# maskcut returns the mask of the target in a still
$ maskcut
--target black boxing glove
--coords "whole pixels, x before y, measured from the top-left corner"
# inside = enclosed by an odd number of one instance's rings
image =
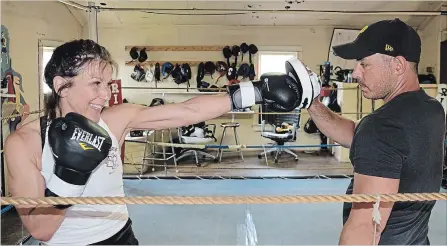
[[[112,145],[112,141],[107,131],[97,124],[81,115],[74,113],[69,113],[64,117],[58,118],[52,121],[48,131],[48,139],[55,161],[54,172],[47,183],[46,196],[77,197],[81,196],[84,190],[86,184],[92,172],[107,156]]]
[[[289,112],[298,107],[301,101],[301,93],[299,84],[291,77],[282,73],[266,73],[261,76],[260,81],[241,82],[241,83],[230,85],[226,88],[232,100],[232,109],[244,109],[254,105],[255,104],[265,104],[270,110],[281,112]]]

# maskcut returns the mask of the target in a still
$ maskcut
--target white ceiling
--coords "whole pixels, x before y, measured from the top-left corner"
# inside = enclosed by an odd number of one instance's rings
[[[426,25],[430,16],[419,13],[423,11],[440,11],[441,5],[447,6],[447,1],[385,1],[381,0],[369,1],[332,1],[310,0],[303,1],[293,0],[262,0],[258,1],[248,0],[231,1],[225,0],[174,1],[170,0],[160,1],[114,1],[104,0],[102,1],[91,1],[101,10],[98,14],[98,24],[102,27],[163,25],[222,25],[239,26],[243,25],[296,26],[324,26],[348,28],[360,28],[375,21],[382,19],[388,19],[397,17],[417,28]],[[66,3],[81,24],[87,23],[87,11],[68,5],[71,3],[88,6],[88,1],[60,1]],[[377,13],[377,11],[404,11],[407,13]],[[367,13],[347,13],[338,11],[355,11]],[[331,13],[324,13],[320,11],[334,11]]]

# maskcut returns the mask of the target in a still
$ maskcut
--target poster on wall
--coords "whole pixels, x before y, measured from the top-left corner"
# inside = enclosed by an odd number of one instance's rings
[[[10,37],[9,36],[8,30],[3,24],[1,27],[1,42],[2,46],[1,59],[1,95],[2,113],[2,117],[12,116],[13,115],[29,113],[30,109],[25,99],[23,87],[23,82],[21,74],[14,70],[12,66],[12,59],[9,52]],[[8,133],[2,132],[3,136],[12,132],[14,132],[27,117],[27,115],[22,116],[13,117],[4,122],[2,120],[2,126],[6,122]]]
[[[328,60],[333,67],[334,69],[338,66],[342,69],[354,69],[355,67],[356,61],[354,60],[346,60],[334,55],[332,47],[338,45],[343,44],[354,41],[357,37],[360,31],[361,30],[351,29],[334,29],[329,49]]]
[[[447,84],[439,84],[438,87],[438,92],[436,98],[442,105],[447,115]]]
[[[114,107],[112,106],[118,105],[123,103],[122,95],[121,80],[113,80],[110,86],[111,92],[111,97],[109,101],[109,107]],[[123,144],[121,147],[121,157],[123,164],[124,162],[125,148],[124,150],[125,145]]]
[[[123,103],[122,96],[121,80],[113,80],[111,86],[110,84],[111,90],[111,97],[109,101],[109,107]]]
[[[7,119],[1,121],[1,144],[0,148],[3,150],[4,142],[7,136],[19,128],[21,123],[24,122],[28,115],[22,115],[30,112],[27,102],[26,104],[22,82],[23,83],[21,74],[14,70],[10,53],[10,39],[8,29],[3,25],[1,25],[1,55],[0,59],[1,67],[1,76],[0,74],[1,82],[0,92],[1,104],[1,117]],[[6,187],[4,173],[4,163],[3,152],[1,154],[1,182],[2,196],[7,195],[5,191]]]

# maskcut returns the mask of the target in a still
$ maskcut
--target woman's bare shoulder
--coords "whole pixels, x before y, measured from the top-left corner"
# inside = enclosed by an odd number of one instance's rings
[[[41,146],[40,127],[40,123],[39,119],[37,119],[25,124],[18,128],[14,132],[9,134],[5,140],[5,144],[4,149],[6,154],[15,154],[26,155],[30,158],[35,157],[40,153]]]

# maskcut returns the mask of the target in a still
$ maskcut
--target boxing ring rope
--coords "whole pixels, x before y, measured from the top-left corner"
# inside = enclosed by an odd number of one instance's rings
[[[237,114],[256,115],[291,115],[310,114],[307,112],[302,112],[298,113],[292,112],[228,112],[223,114]],[[37,111],[32,111],[27,113],[17,114],[13,114],[8,116],[4,116],[0,118],[4,121],[15,118],[16,117],[41,113],[45,111],[43,110],[35,110]],[[356,115],[365,114],[369,112],[361,112],[363,113],[357,112],[345,112],[343,113],[337,113],[335,114],[344,115]]]
[[[213,91],[217,91],[226,92],[226,89],[221,87],[213,88],[207,88],[187,87],[153,87],[133,86],[124,86],[120,88],[122,89],[141,90],[186,90],[184,89],[193,90]],[[328,88],[322,87],[321,91],[326,91],[345,90],[358,90],[358,88],[357,87],[347,88]]]
[[[296,113],[294,112],[228,112],[224,114],[236,114],[259,115],[292,115],[309,114],[307,111],[305,112]],[[164,87],[123,87],[120,89],[138,89],[155,90],[166,89],[164,90],[193,89],[200,89],[198,88],[186,88]],[[30,112],[18,114],[14,114],[7,116],[1,116],[2,122],[16,117],[28,115],[36,114],[44,112],[44,110],[36,110]],[[357,87],[347,88],[326,88],[322,87],[323,92],[324,91],[349,90],[359,90],[358,85]],[[366,114],[372,112],[345,112],[339,113],[333,112],[340,115],[361,115]],[[225,91],[225,88],[199,88],[202,90],[209,90],[211,91],[216,90]],[[435,88],[425,88],[428,89],[437,89]]]
[[[342,146],[339,144],[328,144],[306,145],[252,145],[218,145],[196,144],[184,144],[172,143],[144,141],[131,141],[134,142],[145,143],[152,144],[156,146],[171,147],[179,147],[199,149],[239,149],[243,150],[250,149],[256,149],[279,148],[304,148],[325,147],[329,147]],[[444,144],[447,144],[447,141],[444,141]]]
[[[285,204],[308,203],[332,203],[336,202],[357,203],[376,202],[380,198],[380,202],[403,202],[432,201],[447,200],[447,193],[399,193],[397,194],[363,194],[341,195],[301,195],[279,196],[143,196],[121,197],[40,197],[36,198],[30,197],[1,197],[1,205],[68,205],[72,204],[99,205],[130,204],[140,205],[144,204],[159,205],[195,205],[193,204],[208,205],[239,204]]]
[[[27,115],[37,114],[45,111],[43,110],[34,110],[36,111],[31,111],[27,113],[17,114],[12,114],[8,116],[3,116],[1,117],[2,121],[4,121],[15,118],[15,117],[19,117]]]

